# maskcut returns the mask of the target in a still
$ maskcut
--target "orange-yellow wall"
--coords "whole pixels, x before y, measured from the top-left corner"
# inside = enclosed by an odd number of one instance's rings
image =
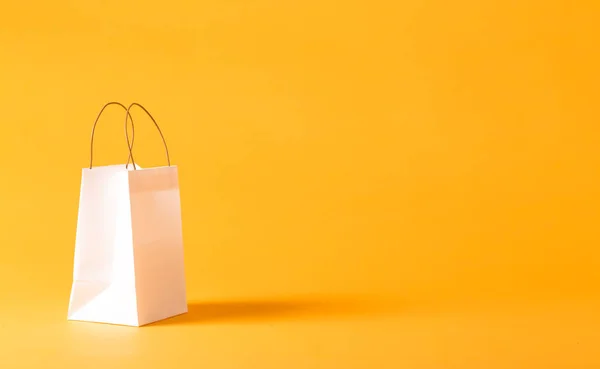
[[[66,306],[70,285],[81,168],[89,162],[89,130],[100,107],[107,101],[140,102],[152,112],[161,125],[180,175],[189,299],[293,293],[375,294],[404,301],[457,302],[509,299],[532,300],[598,298],[600,294],[600,125],[598,109],[600,78],[599,27],[600,3],[593,1],[449,1],[431,0],[387,1],[110,1],[3,2],[0,19],[0,297],[3,304],[43,306],[46,301]],[[97,132],[95,157],[101,166],[127,160],[122,111],[115,108],[104,115]],[[136,157],[142,167],[164,164],[161,143],[149,120],[137,112]]]

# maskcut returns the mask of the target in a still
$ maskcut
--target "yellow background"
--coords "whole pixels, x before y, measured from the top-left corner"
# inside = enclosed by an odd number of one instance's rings
[[[414,0],[392,1],[176,1],[2,1],[0,13],[0,368],[341,368],[600,368],[600,222],[599,31],[600,2],[594,1],[470,1]],[[90,127],[101,105],[112,100],[143,103],[161,123],[175,164],[179,165],[190,314],[141,329],[65,321],[71,281],[81,169],[88,164]],[[122,111],[113,106],[98,123],[95,157],[99,165],[123,163],[127,157]],[[137,110],[135,157],[143,167],[165,164],[160,139],[150,122]]]

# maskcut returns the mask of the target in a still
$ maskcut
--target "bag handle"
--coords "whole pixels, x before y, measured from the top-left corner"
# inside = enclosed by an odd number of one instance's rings
[[[89,169],[92,169],[93,163],[93,153],[94,137],[96,126],[102,114],[106,108],[112,105],[117,105],[122,107],[127,112],[126,119],[126,125],[130,118],[131,119],[132,127],[132,139],[130,145],[128,135],[127,140],[130,154],[127,161],[126,168],[128,167],[129,163],[133,158],[131,155],[131,151],[133,146],[135,133],[134,132],[134,126],[133,119],[128,110],[124,105],[119,102],[107,102],[102,108],[98,114],[93,126],[91,134],[90,147],[90,164]]]
[[[127,127],[128,120],[130,116],[130,111],[133,106],[136,106],[140,108],[150,117],[157,129],[162,139],[164,145],[167,158],[167,162],[169,167],[171,166],[170,158],[168,149],[166,141],[162,132],[158,124],[154,118],[147,109],[138,103],[135,102],[130,104],[126,110],[125,123],[125,132],[130,153],[131,160],[134,170],[137,170],[135,162],[132,151],[133,147],[133,137],[130,145],[129,141],[129,137]]]

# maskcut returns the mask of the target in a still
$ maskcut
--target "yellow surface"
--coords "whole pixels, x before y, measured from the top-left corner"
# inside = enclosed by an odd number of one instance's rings
[[[339,368],[600,368],[600,214],[599,1],[448,1],[436,0],[380,1],[65,1],[3,2],[0,7],[0,368]],[[161,124],[180,174],[190,314],[140,329],[66,321],[72,266],[81,168],[88,164],[89,131],[98,109],[109,100],[144,103]],[[110,110],[99,124],[95,152],[98,165],[122,163],[127,159],[121,110]],[[165,164],[161,143],[150,122],[137,111],[136,158],[143,167]]]

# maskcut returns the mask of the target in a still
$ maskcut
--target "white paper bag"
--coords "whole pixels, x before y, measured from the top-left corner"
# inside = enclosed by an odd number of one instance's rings
[[[128,168],[124,165],[92,167],[90,160],[90,168],[83,168],[76,238],[73,281],[68,314],[68,320],[89,321],[134,326],[139,326],[187,312],[179,187],[177,167],[171,165],[164,167],[143,169],[133,163],[133,167]],[[132,106],[142,106],[134,103],[127,110],[127,117]],[[134,160],[130,145],[130,159]]]

